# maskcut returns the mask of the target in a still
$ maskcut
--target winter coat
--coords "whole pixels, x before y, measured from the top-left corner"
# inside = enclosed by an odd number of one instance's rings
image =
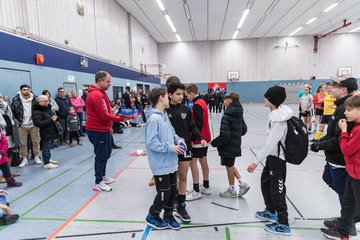
[[[335,101],[336,109],[332,117],[330,122],[328,123],[327,134],[319,140],[319,149],[325,151],[326,160],[330,163],[338,165],[345,166],[344,158],[340,148],[339,141],[341,130],[338,125],[339,120],[345,118],[344,114],[345,110],[344,104],[345,100],[352,96],[348,95]]]
[[[24,109],[21,98],[20,97],[20,93],[18,93],[12,100],[11,105],[11,109],[15,120],[18,126],[21,126],[24,120]],[[32,103],[34,104],[36,101],[36,96],[34,95],[32,95]]]
[[[210,142],[213,147],[217,147],[219,156],[224,157],[236,157],[241,156],[241,137],[246,134],[247,130],[246,124],[243,118],[243,109],[241,104],[239,101],[235,101],[227,107],[221,120],[220,135]]]
[[[50,104],[45,107],[38,104],[40,103],[35,103],[33,106],[33,114],[32,116],[34,125],[38,127],[39,126],[41,139],[55,139],[58,135],[55,123],[51,118],[52,115],[51,106]]]
[[[69,108],[71,105],[70,99],[68,97],[62,98],[59,96],[55,98],[55,100],[59,107],[59,110],[56,112],[59,117],[65,119],[67,118],[68,114]]]
[[[8,162],[8,157],[7,153],[8,147],[8,143],[7,139],[5,135],[1,130],[0,133],[0,154],[2,157],[0,160],[0,165]]]

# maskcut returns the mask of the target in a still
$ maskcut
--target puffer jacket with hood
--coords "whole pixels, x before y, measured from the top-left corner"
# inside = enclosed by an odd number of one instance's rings
[[[146,123],[145,134],[145,141],[149,164],[152,171],[153,175],[164,175],[172,173],[178,170],[178,157],[175,151],[175,145],[179,144],[180,142],[184,142],[184,139],[180,138],[176,133],[172,125],[166,112],[162,112],[154,108],[144,110],[147,119]]]
[[[110,101],[106,93],[95,86],[90,86],[86,104],[87,109],[86,122],[86,129],[92,131],[105,132],[109,132],[112,128],[113,121],[118,122],[124,121],[122,115],[114,115],[112,112],[112,108],[110,104]]]
[[[227,107],[221,120],[220,135],[210,142],[213,147],[217,147],[219,156],[224,157],[236,157],[241,156],[241,137],[246,134],[247,130],[246,124],[243,118],[243,109],[241,104],[239,101],[235,101]]]
[[[255,164],[259,165],[260,162],[264,162],[269,155],[274,156],[281,158],[279,159],[285,160],[285,156],[281,147],[279,157],[278,154],[278,143],[281,142],[285,146],[286,135],[288,130],[287,126],[287,122],[293,115],[293,110],[289,107],[285,105],[280,105],[279,108],[272,111],[268,114],[267,137],[266,142],[264,146],[259,153],[258,153],[254,162]]]
[[[33,114],[32,116],[34,125],[38,127],[39,126],[41,139],[55,139],[58,135],[58,133],[54,122],[51,117],[53,113],[51,110],[51,105],[43,106],[36,102],[33,106]]]

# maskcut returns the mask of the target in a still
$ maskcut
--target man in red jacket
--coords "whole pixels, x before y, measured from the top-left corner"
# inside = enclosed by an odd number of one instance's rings
[[[95,85],[90,87],[86,102],[87,117],[86,122],[86,129],[88,137],[94,147],[95,159],[94,167],[96,180],[93,189],[95,191],[110,191],[113,189],[108,185],[115,181],[114,179],[106,176],[106,164],[111,155],[112,146],[111,135],[113,121],[119,122],[123,121],[123,116],[119,116],[113,115],[109,99],[105,91],[108,90],[111,84],[111,75],[104,71],[98,71],[95,76]]]

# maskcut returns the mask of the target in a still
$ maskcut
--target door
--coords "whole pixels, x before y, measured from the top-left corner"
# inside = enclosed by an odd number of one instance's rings
[[[3,96],[8,97],[11,101],[12,99],[21,90],[19,90],[21,85],[24,84],[28,84],[26,85],[32,86],[31,81],[31,75],[30,71],[26,71],[18,69],[14,69],[0,68],[0,92]]]
[[[123,97],[123,87],[121,86],[113,86],[113,99],[114,101],[119,99]]]

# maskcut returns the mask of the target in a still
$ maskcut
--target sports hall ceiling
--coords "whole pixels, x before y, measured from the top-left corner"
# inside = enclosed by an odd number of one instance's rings
[[[182,41],[192,41],[221,40],[232,39],[245,10],[250,9],[246,18],[239,30],[236,39],[288,36],[300,27],[304,27],[293,35],[320,35],[328,32],[342,25],[344,19],[353,24],[337,32],[338,33],[346,33],[353,29],[360,27],[360,0],[116,0],[124,9],[132,14],[149,32],[152,37],[159,43],[170,42],[178,42],[176,35],[177,33]],[[175,29],[172,29],[165,18],[164,15],[168,15],[172,21]],[[337,2],[337,6],[326,12],[323,11]],[[165,9],[161,11],[157,1],[161,1]],[[316,17],[317,19],[306,25],[308,21]],[[356,32],[360,32],[359,28]]]

